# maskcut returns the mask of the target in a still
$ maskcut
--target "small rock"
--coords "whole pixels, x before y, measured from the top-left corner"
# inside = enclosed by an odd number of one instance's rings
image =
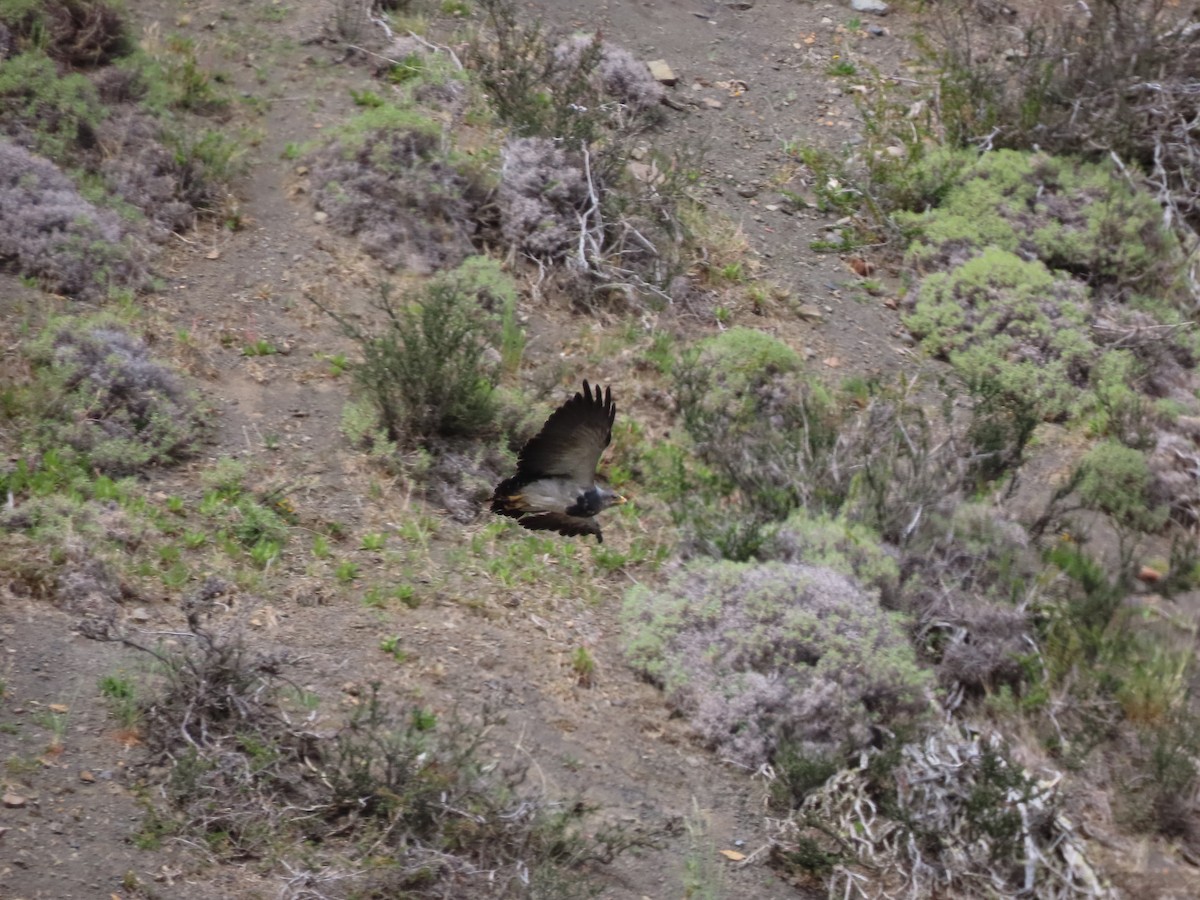
[[[713,109],[720,109],[724,106],[721,101],[710,97],[704,97],[701,102],[706,106]]]
[[[647,65],[653,78],[660,83],[666,86],[673,86],[678,83],[678,79],[669,65],[665,60],[654,60],[648,61]]]
[[[737,189],[737,194],[742,197],[748,199],[756,197],[759,192],[758,188],[753,186],[745,186]]]
[[[26,807],[28,799],[20,795],[11,792],[4,794],[1,801],[6,808],[14,809]]]
[[[751,0],[729,0],[723,5],[732,10],[741,11],[745,11],[753,8],[754,4]]]
[[[88,784],[94,783],[96,780],[96,776],[90,770],[82,770],[79,776],[81,782]]]
[[[128,618],[133,622],[144,623],[150,621],[150,615],[148,611],[145,607],[138,607],[131,611]]]
[[[662,183],[666,178],[654,163],[629,162],[627,166],[629,173],[634,179],[642,183],[654,185]]]
[[[848,260],[848,265],[855,274],[862,278],[866,278],[872,275],[875,270],[875,266],[872,262],[861,257],[854,257]]]
[[[857,12],[870,13],[881,16],[885,15],[889,12],[890,8],[883,0],[851,0],[850,4],[852,9]]]
[[[309,167],[304,165],[296,167],[295,171],[296,175],[301,176],[306,176],[309,172]]]
[[[819,321],[824,317],[824,313],[817,306],[810,304],[803,304],[796,311],[799,316],[804,319]]]
[[[323,211],[316,211],[313,215],[313,221],[318,224],[323,224],[328,218],[328,214]]]
[[[866,30],[869,35],[873,37],[884,37],[888,35],[888,29],[873,23],[866,26]]]

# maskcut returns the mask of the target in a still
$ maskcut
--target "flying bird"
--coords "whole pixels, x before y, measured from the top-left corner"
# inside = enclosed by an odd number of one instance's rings
[[[603,536],[595,516],[608,507],[625,503],[626,499],[596,481],[596,468],[603,450],[609,445],[616,411],[610,388],[591,387],[584,379],[582,393],[578,392],[551,414],[539,433],[525,444],[518,456],[517,473],[498,484],[491,501],[491,509],[495,513],[516,519],[526,529],[555,531],[566,536],[594,535],[603,544]]]

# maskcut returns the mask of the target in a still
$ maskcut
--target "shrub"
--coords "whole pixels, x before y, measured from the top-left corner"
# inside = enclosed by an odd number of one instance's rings
[[[701,737],[721,752],[753,767],[768,761],[783,741],[804,754],[833,753],[870,744],[874,725],[891,728],[920,719],[928,707],[926,674],[917,666],[898,615],[881,610],[876,596],[832,570],[797,564],[694,561],[685,565],[662,591],[636,586],[626,596],[623,613],[626,648],[632,664],[665,690],[670,703],[689,717]]]
[[[645,66],[623,49],[596,37],[578,36],[558,43],[540,22],[527,23],[512,0],[480,0],[490,28],[489,39],[477,38],[471,46],[470,62],[501,119],[522,137],[543,137],[575,147],[601,140],[609,127],[622,132],[634,132],[650,119],[664,93]]]
[[[145,692],[140,715],[147,749],[169,772],[162,794],[173,810],[149,812],[145,829],[160,833],[165,827],[202,838],[207,849],[218,857],[237,858],[277,851],[280,839],[306,845],[305,860],[316,870],[352,862],[356,874],[343,876],[346,887],[365,896],[525,897],[527,885],[559,879],[577,887],[587,882],[584,866],[607,863],[629,848],[659,846],[657,829],[592,823],[594,808],[582,802],[556,801],[526,783],[528,760],[499,761],[487,736],[500,721],[486,713],[477,720],[442,718],[419,706],[385,704],[375,683],[366,690],[354,689],[356,711],[333,732],[320,735],[292,723],[287,709],[299,691],[288,676],[298,663],[289,653],[251,651],[238,628],[214,632],[198,625],[201,613],[226,587],[212,580],[185,601],[190,626],[177,647],[148,647],[111,626],[93,623],[83,629],[92,638],[119,641],[156,658],[161,680]]]
[[[11,28],[17,41],[22,45],[44,44],[47,50],[55,59],[73,66],[98,66],[130,52],[132,45],[121,9],[117,5],[106,0],[32,0],[9,0],[0,9],[0,21]]]
[[[1146,457],[1142,452],[1111,441],[1104,441],[1093,447],[1080,462],[1080,477],[1077,490],[1084,507],[1106,513],[1118,527],[1144,532],[1155,531],[1166,522],[1166,510],[1162,507],[1156,507],[1150,501],[1151,474]]]
[[[1200,522],[1200,449],[1200,420],[1190,417],[1185,420],[1181,419],[1175,428],[1156,431],[1154,447],[1147,454],[1150,473],[1149,501],[1152,507],[1168,507],[1172,520],[1190,528]]]
[[[990,385],[1006,397],[1023,399],[1033,404],[1038,418],[1059,418],[1067,415],[1087,381],[1087,374],[1096,353],[1086,330],[1088,298],[1082,286],[1070,280],[1055,277],[1040,261],[1027,261],[1006,250],[991,247],[950,270],[926,275],[916,292],[912,312],[905,317],[905,323],[930,353],[950,360],[970,386]]]
[[[929,522],[903,554],[903,583],[896,595],[899,607],[912,615],[915,625],[915,636],[936,668],[941,682],[949,687],[962,687],[975,694],[1005,685],[1019,686],[1025,675],[1020,661],[1030,651],[1033,626],[1028,608],[1031,590],[1042,568],[1037,551],[1023,528],[984,503],[962,503],[949,514],[931,511]]]
[[[1042,261],[1050,270],[1068,273],[1095,286],[1111,288],[1117,295],[1148,294],[1174,283],[1177,260],[1177,241],[1163,223],[1162,212],[1152,196],[1129,183],[1112,165],[1083,163],[1075,159],[997,149],[979,156],[966,151],[958,152],[973,162],[964,165],[936,208],[897,214],[897,221],[917,238],[908,251],[908,262],[920,270],[947,262],[959,263],[965,257],[990,246]]]
[[[1200,68],[1200,49],[1187,7],[1173,3],[1102,0],[1084,7],[1040,5],[1013,28],[973,27],[970,7],[981,8],[978,4],[940,4],[937,56],[943,70],[939,92],[942,124],[951,143],[962,147],[984,140],[994,147],[1041,148],[1044,152],[1104,158],[1112,153],[1155,174],[1169,204],[1196,227],[1200,220],[1192,183],[1197,139],[1187,125],[1195,115],[1195,74]]]
[[[383,316],[379,331],[365,330],[338,315],[343,330],[360,345],[364,360],[353,367],[356,379],[377,410],[380,423],[392,439],[409,445],[426,444],[438,437],[478,436],[492,427],[496,410],[494,392],[500,373],[501,356],[495,348],[502,343],[503,313],[487,311],[511,284],[494,264],[470,264],[430,281],[412,303],[398,303],[388,286],[383,286],[373,308]]]
[[[170,232],[181,232],[195,224],[198,210],[214,211],[218,206],[220,173],[206,169],[196,154],[189,154],[182,146],[168,147],[171,137],[150,117],[132,110],[113,113],[96,128],[97,140],[104,154],[97,168],[106,188],[122,200],[141,211],[149,222],[159,230],[158,237]]]
[[[1153,420],[1142,411],[1141,393],[1189,399],[1185,385],[1196,356],[1189,337],[1184,337],[1179,244],[1165,226],[1155,199],[1135,188],[1110,166],[1009,151],[992,151],[961,168],[934,208],[895,216],[914,238],[905,258],[915,280],[904,321],[928,352],[951,361],[978,402],[970,437],[976,448],[976,473],[990,479],[1020,463],[1024,446],[1037,422],[1088,413],[1100,430],[1147,445]]]
[[[83,455],[90,465],[103,472],[122,474],[136,472],[147,466],[168,464],[191,454],[205,431],[205,415],[174,374],[150,356],[148,348],[138,339],[115,326],[72,320],[52,328],[34,350],[34,363],[40,366],[34,387],[40,411],[38,442],[49,449],[66,445]]]
[[[695,442],[699,457],[740,491],[753,512],[777,519],[800,505],[816,510],[836,509],[841,498],[839,488],[821,467],[837,443],[836,410],[831,396],[819,383],[801,374],[799,357],[785,345],[766,334],[746,328],[734,328],[704,341],[675,368],[675,389],[685,427]]]
[[[85,200],[61,171],[50,162],[0,138],[0,260],[21,274],[39,279],[47,288],[82,300],[94,300],[105,296],[110,288],[137,284],[143,276],[143,252],[132,236],[126,234],[118,216]]]
[[[558,45],[554,51],[555,62],[565,71],[573,71],[587,66],[591,53],[596,55],[594,69],[590,74],[591,85],[627,107],[632,113],[641,113],[655,109],[665,96],[665,89],[651,74],[646,64],[638,60],[626,49],[595,37],[576,35]]]
[[[457,166],[443,146],[444,139],[435,123],[394,107],[380,106],[361,114],[315,154],[312,169],[315,203],[328,214],[331,227],[359,238],[365,250],[393,269],[405,268],[424,273],[456,266],[472,252],[472,240],[476,231],[476,210],[483,198],[482,189],[466,173],[466,168]]]
[[[515,138],[507,142],[502,151],[501,180],[497,196],[503,237],[513,248],[547,261],[558,260],[577,248],[580,229],[580,217],[589,199],[589,189],[581,164],[547,137]]]
[[[833,570],[881,592],[884,597],[893,596],[898,586],[899,567],[896,555],[885,550],[878,535],[865,526],[821,513],[815,514],[801,508],[791,513],[785,521],[764,529],[764,538],[756,556],[761,560],[804,564]]]
[[[1200,821],[1194,801],[1200,782],[1200,770],[1192,750],[1196,745],[1197,721],[1185,714],[1139,734],[1132,747],[1125,748],[1128,760],[1137,774],[1125,782],[1126,791],[1118,797],[1118,811],[1128,824],[1140,831],[1160,834],[1193,849],[1200,841]]]
[[[1067,817],[1058,814],[1062,802],[1054,787],[1056,779],[1039,780],[1012,759],[1011,751],[1000,738],[949,724],[922,741],[873,755],[867,764],[837,773],[805,798],[796,812],[780,823],[773,855],[787,866],[819,858],[823,853],[840,861],[827,885],[830,896],[887,897],[899,889],[911,896],[1067,897],[1078,893],[1081,884],[1100,885],[1099,877],[1088,857],[1089,847]]]
[[[54,61],[40,51],[32,50],[7,60],[0,60],[0,134],[64,165],[76,154],[91,147],[95,140],[94,130],[105,115],[94,87],[88,79],[77,73],[60,74]]]

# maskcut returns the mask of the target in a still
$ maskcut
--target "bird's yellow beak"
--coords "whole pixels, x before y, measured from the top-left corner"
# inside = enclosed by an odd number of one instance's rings
[[[615,497],[615,503],[618,505],[623,505],[629,502],[628,498],[622,495],[618,494]]]

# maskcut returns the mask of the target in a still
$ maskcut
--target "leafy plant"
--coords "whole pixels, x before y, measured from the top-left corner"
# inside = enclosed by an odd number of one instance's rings
[[[595,685],[596,664],[594,658],[586,646],[581,646],[572,651],[570,664],[578,685],[587,689]]]
[[[102,696],[108,704],[112,714],[126,731],[137,731],[141,721],[141,702],[136,685],[128,678],[122,675],[111,675],[101,677],[98,685]]]
[[[425,444],[436,438],[481,434],[493,425],[496,407],[494,392],[499,374],[497,365],[489,361],[485,348],[496,339],[497,321],[481,308],[482,287],[474,290],[451,274],[431,281],[414,301],[402,305],[393,298],[390,288],[383,286],[374,307],[383,317],[381,330],[371,332],[343,317],[332,313],[348,336],[360,345],[364,360],[354,368],[355,379],[372,402],[389,437],[411,446]]]
[[[362,550],[377,552],[382,550],[386,542],[386,535],[382,533],[368,533],[363,535],[360,546]]]

